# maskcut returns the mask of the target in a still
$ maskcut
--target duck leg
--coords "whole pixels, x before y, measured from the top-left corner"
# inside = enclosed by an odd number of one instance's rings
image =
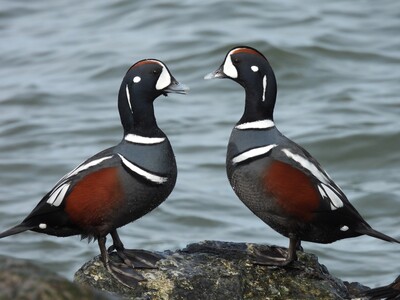
[[[151,269],[158,268],[154,265],[163,257],[149,251],[142,250],[138,249],[125,249],[125,248],[116,230],[113,230],[111,234],[113,241],[113,245],[108,248],[108,253],[110,253],[114,250],[116,250],[117,254],[125,264],[134,268],[149,268]]]
[[[255,258],[253,261],[254,264],[272,266],[285,266],[290,265],[293,261],[297,260],[296,250],[300,248],[301,250],[301,244],[300,246],[301,241],[297,238],[293,237],[290,237],[289,247],[287,251],[283,250],[277,248],[276,250],[281,256],[274,256],[263,254],[265,253],[257,252],[255,254]]]
[[[146,279],[141,275],[130,265],[123,263],[119,263],[114,261],[110,259],[108,252],[106,248],[106,237],[98,237],[98,243],[100,250],[101,255],[101,259],[103,263],[106,268],[113,276],[113,277],[126,286],[133,287],[137,285],[139,281],[143,281]]]

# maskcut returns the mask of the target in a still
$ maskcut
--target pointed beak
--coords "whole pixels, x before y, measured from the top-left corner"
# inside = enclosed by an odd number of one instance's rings
[[[203,78],[207,80],[209,79],[222,78],[227,78],[227,77],[223,71],[223,66],[221,65],[217,70],[208,74]]]
[[[187,86],[183,84],[178,82],[175,78],[172,78],[172,81],[170,85],[163,89],[163,92],[166,93],[173,93],[182,94],[186,94],[189,92],[190,88]]]

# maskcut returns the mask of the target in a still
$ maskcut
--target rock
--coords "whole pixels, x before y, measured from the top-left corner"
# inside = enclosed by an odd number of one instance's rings
[[[157,263],[158,269],[143,269],[139,271],[147,280],[140,283],[133,288],[126,287],[114,279],[104,267],[97,257],[86,263],[75,275],[74,280],[80,284],[90,286],[100,290],[118,294],[124,298],[140,300],[149,299],[210,299],[255,299],[348,299],[356,297],[364,290],[368,288],[358,284],[345,284],[341,280],[330,275],[325,266],[319,264],[316,255],[298,252],[299,260],[289,267],[283,268],[255,265],[251,263],[252,254],[255,250],[264,253],[276,252],[277,248],[264,245],[211,241],[206,241],[188,245],[185,249],[160,253],[164,258]]]
[[[82,287],[69,281],[58,275],[45,269],[35,265],[27,261],[4,256],[0,256],[0,300],[14,299],[67,300],[73,300],[78,299],[82,300],[97,299],[113,299],[108,294],[104,294],[87,287]]]

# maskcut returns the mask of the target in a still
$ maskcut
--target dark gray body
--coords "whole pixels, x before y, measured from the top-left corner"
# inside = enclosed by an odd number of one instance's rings
[[[321,198],[318,210],[314,212],[313,219],[309,222],[305,222],[293,215],[289,216],[278,204],[277,199],[269,191],[263,180],[264,176],[272,162],[276,160],[289,164],[291,163],[287,156],[283,154],[282,149],[288,149],[312,160],[321,172],[325,173],[312,156],[298,145],[286,138],[276,127],[265,129],[253,129],[239,130],[234,128],[231,134],[228,146],[226,163],[227,171],[227,176],[234,191],[241,201],[257,216],[276,231],[287,237],[291,237],[296,235],[299,239],[309,241],[321,243],[330,243],[339,239],[361,235],[351,230],[344,232],[340,230],[341,224],[353,224],[358,221],[353,212],[349,213],[347,209],[338,209],[335,211],[330,210],[329,203],[325,201]],[[278,146],[272,149],[268,154],[250,159],[241,163],[233,164],[232,159],[237,155],[251,149],[272,144],[277,144]],[[312,178],[314,176],[306,169],[298,167],[297,168]]]

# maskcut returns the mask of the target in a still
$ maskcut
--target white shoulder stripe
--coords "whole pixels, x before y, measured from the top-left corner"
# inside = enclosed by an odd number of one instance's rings
[[[57,183],[50,195],[50,196],[46,202],[51,205],[55,206],[59,206],[63,201],[66,194],[70,186],[70,182],[68,182],[68,179],[73,176],[91,167],[95,166],[108,159],[112,158],[112,155],[104,157],[89,162],[85,164],[82,164],[77,167],[60,179]]]
[[[342,201],[339,197],[330,187],[330,186],[324,184],[320,184],[322,185],[322,187],[326,193],[327,196],[329,197],[331,209],[334,210],[344,206],[342,205],[344,205]]]
[[[297,154],[293,153],[288,149],[282,149],[282,150],[287,156],[288,157],[292,159],[301,165],[301,166],[309,171],[317,178],[322,182],[326,184],[329,184],[328,178],[310,161],[307,159]]]
[[[70,185],[69,183],[64,183],[66,184],[61,185],[54,190],[53,191],[50,196],[48,200],[46,202],[51,205],[54,206],[59,206],[63,201],[66,194],[68,190]]]
[[[272,144],[266,146],[255,148],[252,149],[244,152],[236,156],[232,159],[232,163],[236,164],[237,163],[247,160],[254,157],[260,156],[267,153],[277,146],[276,144]]]
[[[253,129],[266,129],[274,127],[275,125],[273,121],[268,119],[264,119],[266,120],[262,120],[251,122],[249,122],[237,125],[235,128],[240,130]]]
[[[104,157],[103,157],[89,162],[85,164],[83,164],[79,166],[67,174],[64,179],[66,179],[79,173],[84,170],[97,165],[104,161],[109,159],[112,158],[112,155]]]
[[[132,171],[137,174],[143,177],[148,180],[158,184],[161,184],[167,181],[168,179],[167,177],[163,177],[156,175],[144,170],[131,162],[124,157],[120,154],[117,155],[121,158],[123,164]]]
[[[165,142],[165,137],[148,137],[132,134],[128,134],[123,138],[128,142],[140,144],[155,144],[162,143],[164,140]]]

